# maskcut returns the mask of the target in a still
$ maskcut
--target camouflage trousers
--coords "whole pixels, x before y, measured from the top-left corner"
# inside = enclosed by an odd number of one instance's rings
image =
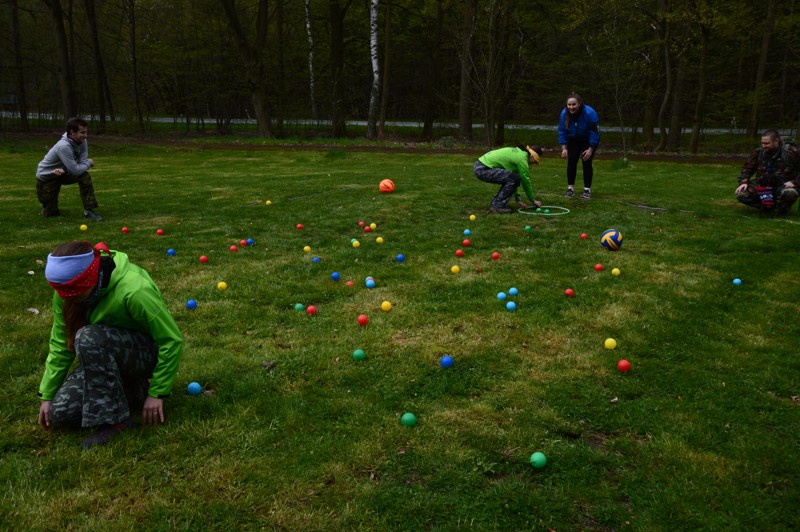
[[[94,209],[98,207],[91,177],[87,171],[80,176],[76,176],[69,174],[65,174],[61,176],[51,176],[47,182],[37,181],[37,195],[39,200],[43,207],[42,215],[46,217],[59,215],[58,199],[62,185],[66,185],[78,183],[80,195],[84,209]]]
[[[775,208],[779,214],[787,214],[800,194],[796,188],[787,188],[782,184],[773,188],[772,193]],[[737,199],[743,204],[757,208],[762,208],[762,197],[757,186],[751,183],[743,192],[737,195]]]
[[[492,200],[490,206],[492,208],[505,208],[521,181],[520,176],[513,172],[500,168],[490,168],[486,166],[480,161],[476,161],[473,167],[473,171],[476,177],[480,180],[489,183],[498,184],[502,186]]]
[[[129,402],[144,397],[134,398],[137,390],[146,392],[141,383],[151,376],[158,359],[158,346],[152,338],[140,332],[103,325],[87,325],[77,332],[74,345],[80,363],[60,387],[52,401],[50,413],[51,422],[56,426],[78,427],[92,427],[105,424],[116,424],[131,416]]]

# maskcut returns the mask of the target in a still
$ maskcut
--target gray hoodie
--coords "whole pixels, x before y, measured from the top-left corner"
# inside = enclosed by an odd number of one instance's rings
[[[36,175],[38,182],[46,182],[55,179],[52,173],[55,170],[60,168],[65,170],[68,174],[77,177],[85,173],[92,166],[88,157],[88,142],[86,140],[79,144],[68,136],[69,135],[65,132],[60,139],[48,152],[44,158],[39,164],[37,170]]]

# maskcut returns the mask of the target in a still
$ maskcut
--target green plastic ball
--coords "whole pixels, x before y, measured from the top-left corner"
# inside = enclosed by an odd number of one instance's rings
[[[530,458],[531,465],[535,468],[539,469],[544,467],[547,462],[546,456],[542,453],[537,451],[532,454]]]
[[[535,212],[540,213],[538,212],[542,212],[542,209],[541,208],[537,208]]]
[[[531,226],[528,225],[524,227],[525,231],[531,231],[532,227],[531,229]]]
[[[365,359],[365,353],[363,349],[357,349],[353,352],[352,356],[355,361],[361,361]]]
[[[412,413],[409,412],[404,414],[401,418],[401,425],[408,427],[414,427],[417,422],[416,416]]]
[[[304,311],[305,309],[304,305],[301,303],[296,303],[294,306],[294,310],[300,312]]]
[[[549,214],[550,212],[550,210],[549,209],[545,209],[544,212],[545,214]]]

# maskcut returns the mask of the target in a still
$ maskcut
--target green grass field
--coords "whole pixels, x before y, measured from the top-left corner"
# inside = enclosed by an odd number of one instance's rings
[[[312,151],[93,144],[94,180],[105,222],[84,224],[76,186],[62,189],[60,219],[40,218],[33,173],[49,142],[6,143],[2,153],[0,312],[2,323],[0,407],[0,528],[9,530],[104,529],[283,529],[287,530],[486,529],[790,530],[800,528],[800,287],[800,220],[794,211],[786,218],[764,218],[734,200],[738,164],[682,164],[633,161],[629,168],[598,160],[591,202],[564,199],[565,162],[549,157],[534,172],[535,189],[547,205],[568,207],[565,216],[488,215],[485,208],[496,189],[473,178],[471,155],[385,154],[322,148]],[[185,353],[163,426],[126,432],[107,446],[84,452],[78,445],[90,432],[43,432],[36,424],[38,386],[47,353],[52,292],[43,277],[45,256],[58,244],[72,239],[104,241],[150,272],[185,335]],[[622,250],[612,253],[599,247],[599,234],[613,226],[625,235]],[[518,287],[517,312],[507,312],[495,294]],[[535,450],[547,455],[547,467],[534,470],[528,459]],[[388,177],[397,183],[394,194],[379,194],[378,182]],[[399,423],[403,412],[414,412],[419,422],[413,429]],[[316,317],[294,310],[295,303],[318,306]],[[472,232],[463,258],[455,257],[467,228]],[[231,253],[229,247],[249,237],[256,245]],[[205,391],[195,398],[184,391],[193,380]],[[357,222],[376,223],[377,230],[366,235]],[[626,375],[616,369],[623,357],[633,365]],[[438,366],[442,355],[453,356],[453,368]],[[357,347],[367,352],[361,363],[351,358]],[[355,322],[361,312],[371,319],[365,328]],[[619,343],[613,352],[603,346],[609,336]],[[195,312],[184,307],[190,297],[200,302]],[[376,278],[374,290],[363,286],[367,275]],[[384,299],[394,304],[390,313],[379,308]]]

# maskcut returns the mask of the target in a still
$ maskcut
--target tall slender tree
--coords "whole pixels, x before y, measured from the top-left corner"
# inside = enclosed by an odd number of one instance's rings
[[[378,0],[370,0],[370,61],[372,69],[372,81],[369,99],[368,124],[367,127],[367,138],[374,139],[377,137],[377,125],[379,109],[380,73],[378,54]]]
[[[78,115],[78,108],[69,43],[65,26],[64,14],[60,0],[42,0],[49,9],[51,15],[53,26],[53,35],[56,41],[56,45],[59,61],[59,73],[62,102],[62,110],[66,118]]]
[[[472,74],[472,49],[476,26],[477,0],[464,0],[463,5],[463,21],[461,37],[461,48],[460,53],[461,71],[459,97],[459,136],[465,140],[471,140],[473,135],[472,124],[472,89],[473,85]]]

